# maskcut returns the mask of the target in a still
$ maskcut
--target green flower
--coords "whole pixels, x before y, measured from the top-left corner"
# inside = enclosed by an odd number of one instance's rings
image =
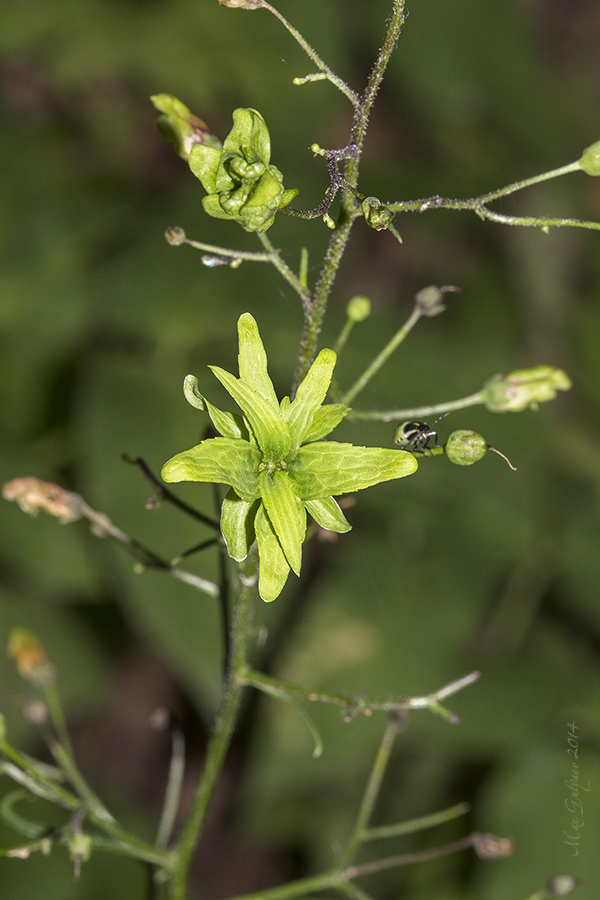
[[[294,189],[284,190],[282,173],[270,163],[271,148],[269,131],[261,114],[254,109],[243,108],[234,110],[233,115],[234,124],[221,149],[198,143],[191,148],[189,162],[191,170],[201,182],[208,195],[203,200],[203,206],[206,212],[213,217],[237,221],[245,230],[263,232],[271,226],[278,210],[288,205],[298,192]]]
[[[323,405],[332,377],[337,355],[327,348],[321,351],[298,389],[295,400],[285,397],[279,403],[267,370],[267,359],[255,319],[247,312],[238,321],[239,349],[239,378],[218,367],[209,367],[243,412],[243,416],[219,410],[198,392],[196,379],[188,375],[184,389],[188,400],[196,407],[206,409],[220,437],[212,438],[169,459],[161,471],[166,482],[193,481],[214,482],[230,485],[221,510],[221,530],[230,556],[237,561],[245,559],[254,540],[259,544],[259,595],[266,601],[274,600],[283,588],[290,571],[300,574],[307,511],[322,528],[342,533],[351,528],[333,497],[411,474],[418,468],[414,456],[406,451],[363,447],[323,440],[345,416],[349,408],[341,403]]]

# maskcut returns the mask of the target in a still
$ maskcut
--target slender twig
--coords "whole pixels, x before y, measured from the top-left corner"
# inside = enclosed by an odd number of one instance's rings
[[[370,841],[401,836],[432,828],[458,817],[464,815],[470,811],[469,803],[462,802],[441,811],[395,824],[365,829],[362,836],[363,841]]]
[[[279,252],[273,245],[265,233],[257,233],[259,240],[268,252],[268,259],[287,282],[291,285],[302,301],[304,307],[307,308],[310,301],[310,292],[302,279],[295,274],[282,258]]]
[[[394,856],[344,868],[321,874],[304,878],[270,889],[238,896],[230,900],[291,900],[296,897],[301,897],[327,890],[350,882],[355,878],[433,859],[452,854],[473,847],[480,835],[475,832],[453,842],[444,845],[410,853]]]
[[[355,107],[358,102],[358,95],[338,76],[331,70],[320,56],[305,39],[284,17],[281,13],[265,0],[261,0],[261,6],[271,12],[284,26],[299,44],[312,61],[313,61],[321,73],[347,97]],[[302,79],[297,79],[294,83],[302,83]]]
[[[403,419],[408,420],[412,419],[419,420],[434,415],[457,410],[484,403],[483,391],[480,391],[472,395],[456,400],[433,405],[384,411],[352,409],[347,415],[348,419],[386,422]]]
[[[349,721],[361,713],[368,715],[376,711],[399,712],[415,709],[429,708],[453,724],[459,721],[457,717],[440,706],[440,701],[479,679],[479,672],[473,672],[450,683],[432,694],[421,697],[410,697],[386,699],[386,700],[367,698],[357,695],[324,691],[281,680],[244,666],[238,673],[238,678],[244,683],[261,689],[265,686],[274,688],[292,695],[299,695],[312,702],[321,702],[342,707],[345,711],[345,718]]]
[[[376,801],[379,795],[382,782],[390,757],[392,747],[395,739],[407,718],[398,713],[393,713],[390,717],[386,728],[368,780],[351,837],[339,862],[339,867],[347,867],[352,861],[357,851],[361,845]]]
[[[392,354],[395,350],[404,340],[410,331],[419,320],[423,313],[416,305],[409,318],[386,345],[357,380],[342,396],[341,401],[349,405],[354,399],[364,388]]]
[[[175,725],[172,730],[171,740],[172,744],[171,757],[163,807],[157,833],[156,844],[158,848],[165,849],[168,845],[172,832],[179,804],[184,773],[185,761],[185,743],[183,733],[179,726]]]
[[[219,523],[217,519],[207,516],[189,505],[183,501],[165,487],[164,483],[155,476],[148,465],[142,457],[132,458],[125,454],[122,457],[125,462],[138,466],[142,471],[147,480],[151,482],[158,490],[161,498],[167,501],[188,515],[200,521],[206,525],[214,529],[219,530]]]

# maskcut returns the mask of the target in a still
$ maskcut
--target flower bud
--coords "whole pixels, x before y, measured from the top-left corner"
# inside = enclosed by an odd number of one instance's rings
[[[79,832],[71,835],[68,840],[69,855],[74,864],[74,877],[75,881],[79,880],[81,864],[89,860],[92,849],[92,839],[89,835]]]
[[[183,228],[177,226],[167,227],[165,234],[165,238],[171,246],[181,246],[186,240],[186,234]]]
[[[480,859],[488,860],[504,858],[513,854],[515,849],[515,841],[511,838],[502,838],[492,834],[476,832],[472,834],[472,845],[475,852]]]
[[[577,885],[577,880],[571,874],[559,874],[551,878],[546,887],[546,889],[551,897],[564,897],[571,893]]]
[[[192,147],[196,144],[201,144],[221,150],[222,145],[218,138],[211,133],[205,122],[197,117],[180,101],[172,95],[165,93],[153,95],[150,99],[155,108],[163,113],[157,121],[157,126],[167,141],[172,142],[178,155],[187,161]]]
[[[443,312],[447,308],[443,302],[443,295],[447,292],[459,292],[460,289],[451,285],[439,287],[435,285],[431,285],[419,291],[415,296],[415,305],[421,314],[428,317],[433,317]]]
[[[348,319],[355,323],[365,320],[371,314],[371,302],[369,298],[359,295],[352,297],[347,306],[346,311]]]
[[[585,149],[582,155],[578,161],[580,168],[587,174],[593,176],[600,176],[600,142],[599,140]]]
[[[393,219],[393,212],[387,207],[376,197],[367,197],[361,204],[363,215],[368,226],[378,231],[385,230],[389,227]]]
[[[489,446],[481,435],[469,430],[462,429],[452,432],[449,437],[445,446],[445,451],[448,458],[452,463],[463,466],[469,466],[482,459],[485,455]]]
[[[484,386],[482,393],[482,399],[487,408],[491,411],[501,412],[508,411],[518,412],[530,408],[536,410],[539,403],[555,399],[558,390],[569,390],[572,384],[569,378],[563,370],[550,366],[541,365],[530,369],[516,370],[505,376],[497,375],[488,380]]]
[[[15,662],[18,672],[23,679],[39,687],[45,688],[51,686],[55,679],[55,670],[42,645],[32,633],[22,628],[17,628],[12,631],[9,637],[8,654]]]

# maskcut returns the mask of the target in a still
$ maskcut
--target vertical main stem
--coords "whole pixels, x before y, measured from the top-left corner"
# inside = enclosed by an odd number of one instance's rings
[[[336,229],[330,240],[319,278],[305,320],[292,394],[305,376],[315,355],[318,340],[334,280],[349,239],[351,229],[356,217],[355,206],[356,200],[352,191],[348,188],[343,191],[342,207]],[[364,92],[356,109],[353,119],[351,138],[354,153],[347,163],[345,177],[351,187],[357,188],[359,168],[369,116],[378,90],[403,25],[405,0],[393,0],[393,8],[389,28]]]
[[[257,559],[256,553],[252,553],[248,558],[244,573],[239,578],[237,588],[238,594],[233,618],[230,667],[225,679],[219,707],[205,757],[202,775],[198,784],[187,819],[182,830],[175,852],[174,872],[168,895],[170,900],[185,900],[188,871],[203,827],[210,802],[229,747],[241,701],[244,685],[236,675],[245,669],[247,662],[247,645],[252,615],[252,601],[256,579]]]

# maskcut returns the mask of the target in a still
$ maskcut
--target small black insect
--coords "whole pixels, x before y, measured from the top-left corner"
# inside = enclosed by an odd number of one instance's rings
[[[395,433],[393,443],[403,449],[408,449],[408,450],[432,455],[433,448],[429,446],[429,441],[432,437],[435,440],[434,447],[438,448],[437,432],[430,427],[430,425],[422,421],[407,421],[399,425]],[[446,413],[434,421],[434,424],[449,413]]]

